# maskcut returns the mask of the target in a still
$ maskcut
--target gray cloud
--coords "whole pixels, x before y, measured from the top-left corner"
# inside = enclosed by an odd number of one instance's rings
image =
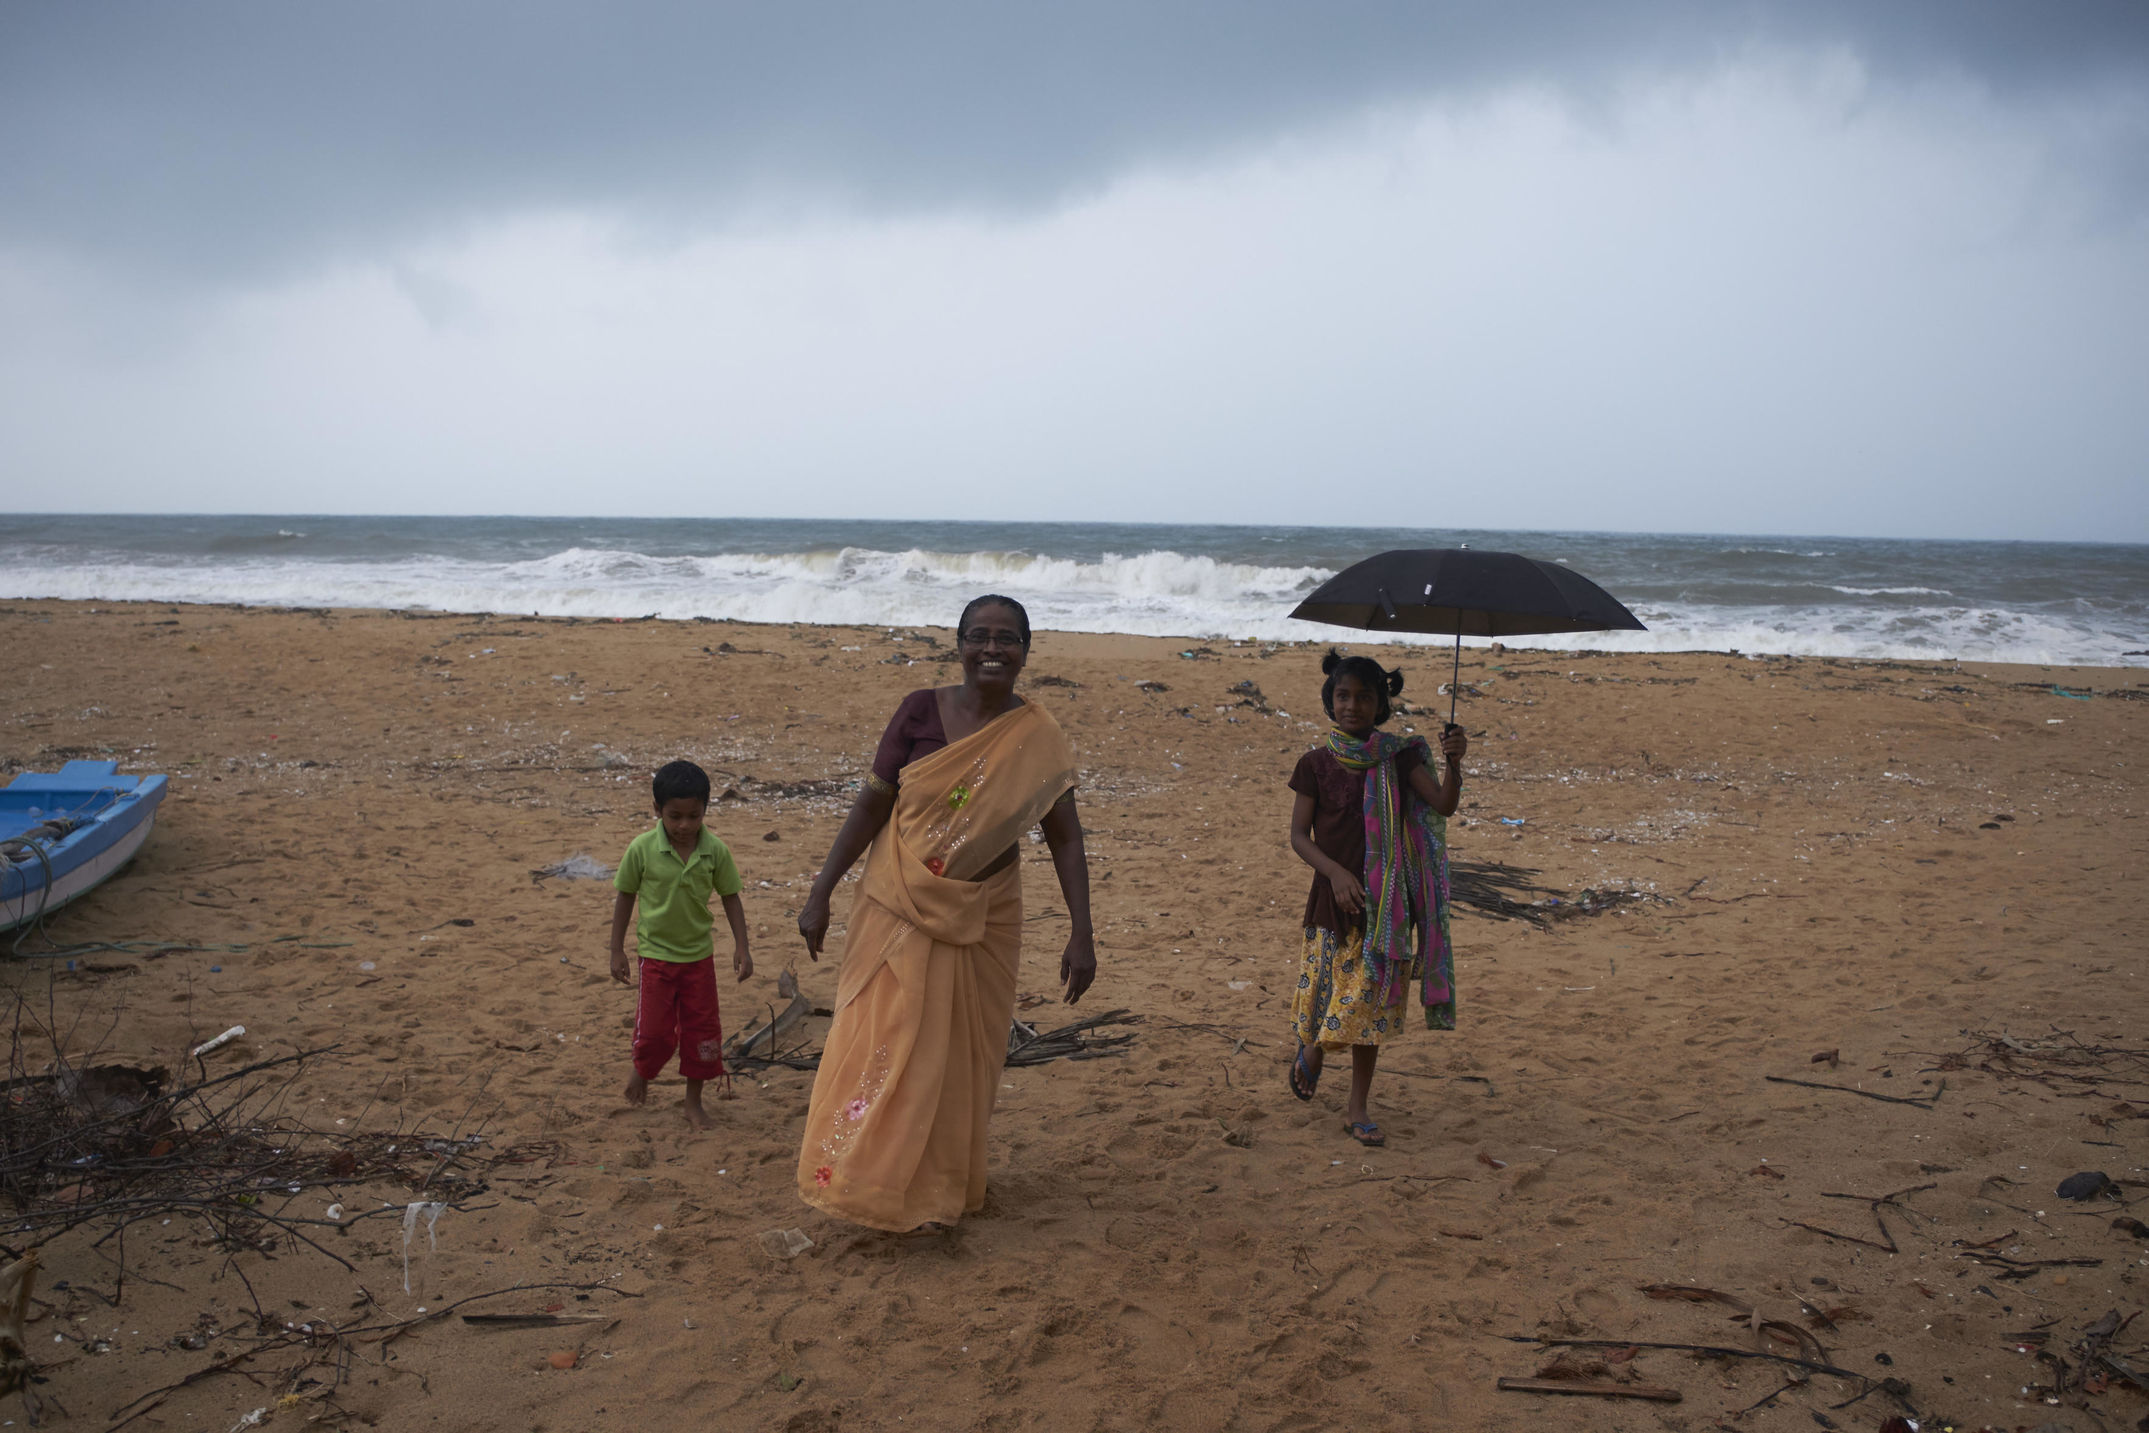
[[[0,12],[0,242],[140,268],[233,277],[283,269],[521,211],[606,208],[695,225],[765,205],[824,204],[878,210],[1032,207],[1103,182],[1133,165],[1195,158],[1378,103],[1475,94],[1502,84],[1540,84],[1582,95],[1624,76],[1697,70],[1752,46],[1843,47],[1883,78],[1960,77],[2024,103],[2116,93],[2149,113],[2149,7],[2138,0],[1784,0],[1588,0],[1521,7],[1429,0],[1313,6],[1290,0],[1100,0],[1051,8],[938,0],[904,6],[651,3],[171,4],[14,4]],[[2142,184],[2139,166],[2113,168],[2110,184]]]

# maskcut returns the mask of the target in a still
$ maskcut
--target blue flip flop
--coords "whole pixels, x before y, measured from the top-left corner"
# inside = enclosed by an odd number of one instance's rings
[[[1385,1137],[1376,1123],[1369,1121],[1348,1124],[1347,1130],[1363,1146],[1376,1148],[1385,1146]]]
[[[1321,1072],[1318,1068],[1309,1067],[1304,1060],[1305,1047],[1301,1046],[1295,1054],[1287,1077],[1290,1090],[1297,1099],[1303,1102],[1311,1101],[1315,1096]]]

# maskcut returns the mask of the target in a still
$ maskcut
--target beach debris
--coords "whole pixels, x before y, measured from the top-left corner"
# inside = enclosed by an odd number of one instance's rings
[[[1137,689],[1149,694],[1161,694],[1171,690],[1168,684],[1152,679],[1141,679],[1134,683]]]
[[[462,1322],[473,1327],[504,1330],[510,1329],[616,1323],[618,1319],[606,1314],[568,1314],[548,1311],[527,1313],[482,1313],[461,1315]]]
[[[235,1025],[220,1034],[194,1048],[191,1053],[193,1058],[198,1058],[205,1054],[216,1050],[245,1035],[247,1028],[243,1025]]]
[[[2149,1083],[2149,1049],[2084,1043],[2070,1031],[2054,1031],[2044,1036],[2022,1038],[2003,1031],[1964,1031],[1971,1044],[1952,1052],[1918,1052],[1936,1054],[1936,1068],[1943,1071],[1974,1068],[2002,1078],[2036,1083],[2062,1093],[2094,1092],[2112,1098],[2104,1091],[2112,1084]],[[2110,1110],[2121,1117],[2140,1117],[2144,1112],[2120,1100]]]
[[[1883,1250],[1892,1254],[1900,1251],[1882,1215],[1882,1209],[1891,1210],[1902,1217],[1926,1217],[1898,1202],[1910,1195],[1935,1189],[1938,1185],[1927,1183],[1876,1197],[1825,1191],[1820,1197],[1851,1200],[1868,1204],[1882,1239],[1878,1241],[1842,1233],[1804,1222],[1786,1219],[1779,1221],[1790,1227],[1800,1228],[1842,1241]]]
[[[1033,687],[1052,687],[1078,689],[1082,687],[1081,683],[1062,676],[1048,674],[1024,677],[1026,684]]]
[[[814,1242],[798,1228],[765,1231],[759,1238],[759,1243],[763,1250],[775,1258],[789,1260],[814,1247]]]
[[[753,1053],[758,1045],[763,1058],[775,1059],[782,1039],[814,1013],[813,1004],[799,993],[795,969],[788,967],[777,976],[777,991],[787,1002],[781,1013],[770,1008],[770,1017],[766,1022],[733,1036],[723,1047],[723,1054],[734,1059]]]
[[[1810,1058],[1809,1063],[1825,1063],[1833,1067],[1837,1066],[1840,1060],[1839,1049],[1832,1048],[1828,1050],[1815,1053]]]
[[[2111,1228],[2136,1238],[2149,1239],[2149,1224],[2145,1224],[2142,1220],[2129,1216],[2120,1216],[2111,1221]]]
[[[410,1250],[419,1219],[424,1217],[429,1252],[437,1252],[437,1222],[448,1206],[444,1201],[412,1201],[405,1208],[402,1239],[403,1287],[405,1293],[411,1292],[409,1273]]]
[[[1495,1170],[1502,1170],[1508,1167],[1508,1162],[1494,1157],[1480,1150],[1476,1156],[1477,1162]]]
[[[570,1370],[576,1367],[579,1361],[579,1353],[574,1350],[558,1350],[547,1355],[547,1364],[553,1369],[563,1371]]]
[[[1714,1302],[1729,1307],[1741,1316],[1751,1316],[1756,1312],[1753,1305],[1733,1295],[1705,1287],[1669,1284],[1638,1285],[1638,1290],[1653,1299],[1669,1301]]]
[[[1017,1021],[1011,1026],[1007,1066],[1014,1067],[1040,1064],[1056,1059],[1084,1060],[1122,1054],[1135,1037],[1131,1034],[1101,1036],[1091,1033],[1104,1026],[1139,1024],[1140,1017],[1125,1009],[1116,1009],[1049,1031],[1040,1032]]]
[[[1523,827],[1526,823],[1526,818],[1497,818],[1499,824],[1514,827]]]
[[[583,853],[577,852],[563,860],[531,871],[533,884],[540,883],[547,878],[557,878],[571,880],[609,880],[613,874],[611,868]]]
[[[1549,1379],[1504,1377],[1497,1379],[1498,1390],[1547,1394],[1584,1395],[1651,1400],[1665,1402],[1679,1402],[1684,1397],[1679,1390],[1643,1384],[1568,1378]]]
[[[1124,1054],[1134,1035],[1099,1035],[1091,1033],[1103,1026],[1137,1024],[1142,1019],[1125,1009],[1115,1009],[1047,1032],[1020,1020],[1011,1021],[1007,1067],[1038,1065],[1057,1059],[1084,1060]],[[734,1057],[742,1067],[782,1066],[802,1070],[818,1069],[820,1050],[790,1049],[772,1055],[764,1052],[770,1038],[765,1024],[741,1039],[741,1048]],[[803,1013],[824,1016],[830,1013],[826,1008],[810,1007]],[[779,1022],[791,1015],[791,1008],[773,1020]],[[790,1029],[802,1015],[792,1019]]]
[[[2116,1196],[2118,1192],[2115,1183],[2103,1171],[2084,1171],[2070,1176],[2062,1181],[2054,1191],[2059,1198],[2073,1201],[2084,1201],[2106,1194]]]
[[[763,835],[762,840],[769,843],[780,842],[782,838],[780,831],[772,829]]]
[[[1450,860],[1450,892],[1452,901],[1498,919],[1521,919],[1543,928],[1557,921],[1600,914],[1639,905],[1669,903],[1667,898],[1648,891],[1587,888],[1570,896],[1537,882],[1538,869],[1497,862]]]
[[[1892,1096],[1851,1086],[1844,1086],[1769,1075],[1763,1077],[1767,1082],[1793,1085],[1808,1088],[1852,1094],[1884,1102],[1907,1105],[1930,1111],[1947,1087],[1945,1078],[1928,1096],[1914,1097]]]

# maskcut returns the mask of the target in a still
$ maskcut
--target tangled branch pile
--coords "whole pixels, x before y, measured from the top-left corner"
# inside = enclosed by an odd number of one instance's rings
[[[546,1152],[532,1145],[484,1154],[485,1134],[456,1127],[444,1136],[393,1130],[343,1133],[314,1129],[291,1113],[296,1082],[307,1066],[333,1053],[333,1046],[255,1062],[224,1074],[179,1079],[163,1068],[57,1057],[43,1073],[29,1073],[22,1021],[17,1020],[10,1055],[10,1076],[0,1090],[0,1191],[10,1235],[0,1247],[13,1257],[88,1225],[98,1246],[119,1239],[121,1279],[125,1278],[124,1234],[133,1223],[184,1216],[203,1221],[226,1251],[269,1250],[285,1237],[350,1267],[315,1236],[369,1218],[403,1212],[375,1198],[372,1208],[340,1220],[294,1208],[308,1192],[361,1189],[453,1205],[484,1191],[487,1171],[501,1162],[524,1163]]]
[[[2054,1031],[2042,1037],[2020,1038],[2001,1031],[1964,1031],[1969,1043],[1960,1049],[1939,1056],[1938,1070],[1974,1068],[2000,1077],[2037,1083],[2057,1092],[2074,1095],[2107,1094],[2106,1086],[2149,1087],[2149,1049],[2086,1043],[2070,1031]],[[2144,1096],[2135,1093],[2121,1098],[2139,1102]]]

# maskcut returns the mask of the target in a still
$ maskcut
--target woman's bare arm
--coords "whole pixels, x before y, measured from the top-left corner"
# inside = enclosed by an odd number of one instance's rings
[[[811,959],[817,961],[830,923],[829,902],[835,887],[872,842],[893,812],[896,796],[869,785],[860,792],[836,836],[797,921]]]
[[[1074,1004],[1094,981],[1096,965],[1086,850],[1075,800],[1071,793],[1048,809],[1040,824],[1048,845],[1073,928],[1063,956],[1061,972],[1065,1003]]]

